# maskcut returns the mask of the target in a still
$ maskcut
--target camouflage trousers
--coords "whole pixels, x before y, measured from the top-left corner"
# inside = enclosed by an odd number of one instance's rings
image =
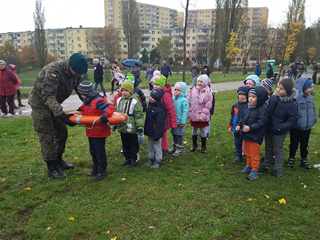
[[[64,152],[66,143],[68,136],[68,132],[66,124],[60,121],[59,118],[54,116],[50,110],[39,108],[32,107],[32,113],[34,128],[38,134],[40,142],[41,149],[41,153],[45,162],[50,161],[58,159]]]

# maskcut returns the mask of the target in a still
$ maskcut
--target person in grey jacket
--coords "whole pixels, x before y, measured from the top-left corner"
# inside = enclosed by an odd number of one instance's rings
[[[300,151],[301,161],[300,166],[306,169],[311,169],[307,158],[308,152],[308,148],[309,138],[312,126],[316,123],[316,119],[315,104],[313,98],[309,95],[314,95],[313,88],[313,81],[309,78],[301,77],[296,80],[296,87],[298,94],[296,101],[298,109],[298,113],[299,117],[298,122],[296,126],[290,130],[290,146],[289,144],[290,153],[287,166],[293,168],[295,162],[295,158],[296,152],[300,142]]]
[[[149,65],[146,72],[145,78],[149,77],[148,78],[149,88],[150,92],[153,88],[152,82],[151,84],[150,82],[153,76],[154,71],[156,70],[155,67],[154,68],[151,62],[149,62]]]
[[[197,84],[197,79],[198,75],[200,72],[199,68],[198,67],[196,62],[194,63],[193,64],[193,65],[190,71],[191,71],[192,81],[192,86],[191,88],[195,87]]]

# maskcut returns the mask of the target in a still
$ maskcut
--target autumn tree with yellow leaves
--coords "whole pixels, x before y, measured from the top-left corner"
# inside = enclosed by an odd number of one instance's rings
[[[236,46],[237,40],[238,42],[237,34],[232,30],[230,33],[230,37],[229,41],[225,46],[225,53],[226,55],[224,61],[225,59],[224,73],[226,73],[231,62],[238,53],[240,51],[242,51],[243,50],[237,47]]]

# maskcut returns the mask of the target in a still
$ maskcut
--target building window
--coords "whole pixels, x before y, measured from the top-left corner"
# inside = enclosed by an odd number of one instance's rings
[[[69,35],[73,35],[73,31],[71,30],[69,30],[68,33]]]
[[[155,38],[152,38],[152,41],[155,41]]]
[[[77,40],[80,41],[81,41],[81,37],[78,37]]]
[[[80,34],[80,30],[77,30],[77,34]]]
[[[75,54],[74,53],[74,51],[69,51],[69,55]]]

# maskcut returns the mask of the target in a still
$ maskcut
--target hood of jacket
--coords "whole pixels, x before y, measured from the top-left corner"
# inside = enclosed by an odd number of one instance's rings
[[[248,97],[248,93],[250,89],[251,88],[247,85],[243,85],[239,87],[237,91],[238,94],[239,92],[240,91],[245,92],[247,97]]]
[[[284,97],[280,98],[279,97],[280,101],[285,102],[295,101],[298,95],[298,91],[295,89],[293,89],[290,94]]]
[[[165,86],[163,88],[164,92],[170,94],[171,98],[172,96],[172,89],[171,85],[167,84],[165,84]]]
[[[246,84],[246,81],[250,79],[255,83],[255,86],[258,86],[260,83],[260,78],[256,75],[250,75],[245,79],[244,84]]]
[[[178,98],[183,97],[184,97],[187,89],[187,86],[185,82],[176,82],[179,83],[182,87],[183,88],[181,93],[178,97]]]
[[[266,88],[261,86],[255,86],[252,88],[250,89],[255,89],[255,90],[257,94],[257,106],[263,106],[266,101],[268,98],[268,92]]]
[[[296,90],[298,91],[298,94],[302,94],[303,96],[304,92],[303,94],[303,89],[304,85],[308,79],[312,80],[310,78],[306,77],[301,77],[297,79],[295,83]],[[311,94],[311,95],[315,95],[315,94],[314,90]]]

